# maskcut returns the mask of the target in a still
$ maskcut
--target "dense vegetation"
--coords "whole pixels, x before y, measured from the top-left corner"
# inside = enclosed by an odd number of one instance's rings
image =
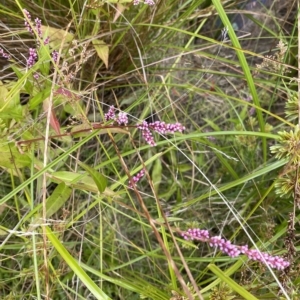
[[[0,202],[1,234],[0,299],[259,299],[299,299],[299,219],[300,197],[299,175],[300,153],[300,79],[298,75],[298,26],[296,1],[262,0],[229,1],[119,0],[31,1],[8,0],[0,2],[0,61],[2,70],[0,82]]]

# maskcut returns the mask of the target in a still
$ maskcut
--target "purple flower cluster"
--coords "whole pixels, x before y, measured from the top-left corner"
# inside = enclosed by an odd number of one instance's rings
[[[160,134],[165,134],[169,133],[182,132],[185,128],[182,124],[178,123],[172,124],[168,124],[164,122],[158,121],[152,123],[148,123],[144,120],[143,123],[138,125],[137,128],[141,130],[142,132],[143,137],[147,143],[151,146],[155,146],[156,144],[152,135],[151,130],[153,130],[159,133]]]
[[[41,28],[42,24],[40,19],[38,18],[36,18],[35,21],[36,26],[36,30],[38,34],[38,35],[41,39],[42,35],[42,31]]]
[[[36,51],[37,50],[33,48],[29,48],[29,56],[27,60],[27,67],[30,68],[36,63],[38,56]]]
[[[23,11],[26,17],[24,21],[25,26],[29,33],[34,34],[34,33],[31,23],[30,25],[31,20],[31,16],[29,12],[25,9],[23,9]],[[35,29],[37,33],[40,38],[42,37],[42,29],[41,31],[42,24],[41,20],[38,18],[37,18],[33,21],[35,21]]]
[[[128,124],[128,120],[127,113],[123,112],[121,112],[117,115],[119,116],[115,119],[118,124],[121,125],[123,124],[126,125]]]
[[[144,4],[146,4],[150,6],[152,6],[156,3],[152,0],[144,0]],[[136,5],[140,4],[140,0],[134,0],[133,3],[135,5]]]
[[[27,18],[30,22],[31,20],[31,16],[29,12],[25,9],[23,9],[24,14],[26,15],[25,22],[25,27],[27,28],[28,32],[32,33],[32,34],[34,33],[32,28],[30,24],[27,20]]]
[[[130,185],[131,189],[145,174],[145,169],[142,169],[141,171],[134,176],[132,177],[132,181]]]
[[[1,47],[0,50],[0,55],[4,58],[6,59],[10,59],[10,55],[5,52],[4,51]]]
[[[185,240],[197,240],[203,242],[208,242],[211,247],[219,248],[223,253],[228,255],[231,257],[236,257],[241,254],[245,254],[249,259],[261,262],[268,265],[272,268],[283,270],[291,264],[281,257],[277,256],[272,256],[267,253],[259,251],[255,249],[248,249],[247,245],[242,246],[234,245],[229,241],[224,239],[219,236],[210,237],[208,230],[204,230],[197,228],[189,229],[181,234]]]
[[[104,116],[106,121],[112,120],[115,119],[115,110],[114,106],[110,106],[109,110]]]
[[[177,132],[181,132],[186,129],[185,128],[182,124],[178,123],[172,124],[166,124],[165,122],[155,121],[157,122],[149,123],[149,127],[155,131],[161,134],[173,133]]]
[[[29,56],[27,60],[27,68],[31,68],[36,62],[38,59],[38,57],[36,49],[30,48],[29,51]],[[34,31],[32,23],[32,19],[30,13],[25,9],[23,9],[24,15],[25,15],[25,19],[24,21],[26,29],[32,34],[34,34]],[[35,25],[35,31],[41,40],[42,36],[42,23],[40,19],[36,17],[34,21]],[[44,38],[44,45],[47,45],[49,42],[49,37]],[[52,56],[57,59],[57,54],[53,52]],[[39,39],[37,42],[38,46],[39,44]],[[35,79],[37,76],[36,74]]]
[[[146,121],[143,121],[143,123],[138,125],[137,124],[137,128],[141,130],[142,131],[142,135],[146,142],[151,146],[156,146],[156,144],[154,140],[153,136],[150,130],[149,125]]]
[[[45,38],[44,41],[44,45],[48,45],[50,41],[50,37],[49,36]]]
[[[59,54],[55,49],[52,53],[52,58],[55,63],[59,62],[58,61],[58,54]]]
[[[120,125],[125,124],[123,125],[127,125],[128,123],[128,118],[127,113],[123,112],[120,112],[117,117],[115,114],[115,110],[114,106],[110,106],[109,110],[104,116],[106,121],[110,120],[114,120],[115,121]]]

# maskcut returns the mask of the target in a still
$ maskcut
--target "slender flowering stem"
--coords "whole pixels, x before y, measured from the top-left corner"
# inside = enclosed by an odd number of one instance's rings
[[[290,265],[290,263],[282,257],[269,255],[268,253],[262,252],[255,249],[248,249],[248,245],[240,246],[232,244],[229,240],[226,240],[219,236],[210,236],[208,230],[204,230],[197,228],[193,228],[186,231],[181,234],[185,240],[197,240],[203,242],[208,242],[211,247],[219,248],[223,253],[231,257],[236,257],[242,254],[246,255],[249,259],[262,262],[263,263],[269,265],[269,267],[274,268],[280,270],[284,269]]]
[[[157,121],[152,123],[148,123],[144,121],[140,124],[136,125],[136,126],[142,133],[142,135],[145,141],[151,146],[156,146],[156,144],[153,136],[151,131],[154,131],[160,134],[172,134],[176,132],[181,132],[186,129],[185,128],[182,124],[179,123],[169,124],[166,123],[161,121]],[[128,123],[128,118],[126,113],[122,112],[120,112],[117,117],[116,115],[114,106],[110,106],[109,110],[108,111],[104,116],[106,121],[110,120],[114,120],[115,121],[120,125],[124,124],[125,125],[129,124]]]

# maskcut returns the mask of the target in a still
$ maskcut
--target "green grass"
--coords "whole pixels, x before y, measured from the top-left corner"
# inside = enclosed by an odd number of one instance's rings
[[[1,299],[279,299],[299,299],[298,253],[299,191],[298,168],[299,162],[299,118],[297,66],[297,18],[291,14],[285,19],[285,5],[276,0],[266,8],[250,2],[242,9],[242,2],[193,0],[185,2],[157,0],[153,7],[141,3],[135,6],[129,1],[19,1],[8,0],[0,5],[1,26],[0,30],[1,48],[11,59],[1,57],[0,116],[0,236],[0,291]],[[284,257],[293,264],[284,271],[277,270],[243,256],[231,257],[203,242],[183,240],[181,234],[190,228],[208,229],[211,236],[221,236],[233,244]],[[137,126],[145,119],[150,122],[182,123],[185,131],[160,135],[152,130],[156,145],[152,147],[146,142]],[[104,119],[111,105],[116,106],[116,113],[127,112],[129,120],[127,127]],[[25,29],[23,8],[29,10],[32,25],[36,17],[41,18],[43,35],[39,36],[36,27],[31,34]],[[29,48],[37,48],[37,58],[32,67],[26,68]],[[146,173],[132,189],[130,182],[144,168]],[[245,26],[236,30],[235,16],[239,11]],[[59,52],[59,62],[55,62],[52,55],[54,50]],[[221,28],[227,28],[226,39],[221,34]],[[43,42],[47,35],[51,39],[48,45]]]

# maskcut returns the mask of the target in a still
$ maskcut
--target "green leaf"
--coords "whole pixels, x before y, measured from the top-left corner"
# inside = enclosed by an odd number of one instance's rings
[[[109,48],[106,43],[102,40],[100,40],[92,39],[92,42],[97,53],[99,57],[104,63],[106,67],[107,69],[108,67],[108,62],[109,52]]]
[[[85,174],[81,174],[73,172],[67,171],[58,171],[51,174],[53,179],[58,179],[68,184],[73,184],[77,183],[80,179],[86,179],[87,175]]]
[[[11,69],[12,68],[14,72],[17,76],[19,80],[18,82],[20,82],[22,86],[24,86],[25,89],[28,94],[31,94],[33,89],[33,85],[31,81],[29,80],[24,80],[30,76],[30,72],[24,74],[24,73],[19,70],[19,68],[13,65],[11,65]]]
[[[94,181],[97,186],[98,189],[100,193],[104,192],[105,189],[107,185],[107,181],[105,177],[103,175],[92,168],[81,162],[79,162],[79,165],[90,174]]]
[[[47,198],[46,203],[46,217],[49,218],[59,210],[69,198],[71,194],[72,190],[72,189],[68,187],[65,183],[62,182],[56,187],[51,196]]]
[[[64,182],[66,185],[70,186],[74,189],[83,190],[96,193],[98,192],[98,188],[95,183],[93,179],[87,174],[82,174],[66,171],[57,171],[59,172],[55,172],[51,173],[51,177],[53,182],[58,183]],[[105,191],[105,195],[109,196],[110,197],[119,197],[117,193],[116,193],[112,190],[106,187]]]
[[[52,49],[59,49],[62,45],[63,49],[64,49],[68,48],[70,43],[73,39],[74,38],[74,34],[68,32],[62,29],[60,29],[48,26],[43,26],[42,24],[41,28],[43,36],[48,36],[50,37],[50,41],[49,44]],[[63,46],[62,44],[63,42]]]
[[[4,144],[0,146],[0,167],[9,168],[9,169],[22,168],[30,165],[31,161],[30,157],[26,154],[21,154],[14,146],[6,144]]]
[[[0,81],[0,109],[1,107],[0,114],[0,118],[5,119],[10,119],[14,118],[15,119],[22,119],[22,114],[23,110],[21,105],[20,102],[20,97],[19,93],[16,93],[10,97],[9,96],[9,91],[8,86],[4,84]]]
[[[96,299],[103,300],[109,300],[112,299],[108,297],[95,283],[87,274],[81,267],[78,263],[70,254],[67,250],[58,239],[54,233],[52,232],[50,228],[46,226],[45,228],[47,233],[47,236],[50,241],[61,256],[64,259],[68,265],[78,277],[90,292],[94,295]]]
[[[41,103],[48,97],[50,96],[51,88],[51,86],[49,86],[43,89],[39,92],[33,97],[29,100],[29,109],[31,110],[35,108]]]

